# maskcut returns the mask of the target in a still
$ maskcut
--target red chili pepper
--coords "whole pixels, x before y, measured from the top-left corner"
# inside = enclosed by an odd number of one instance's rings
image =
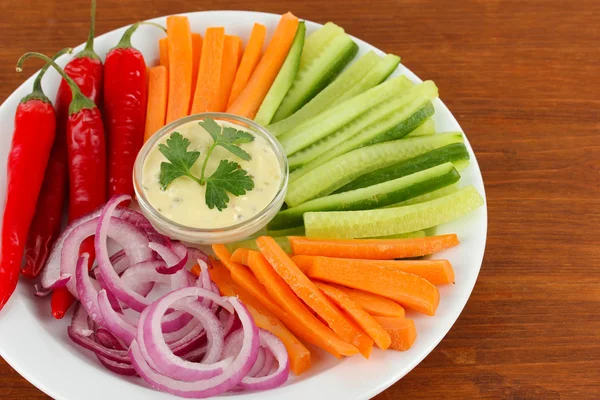
[[[38,197],[42,184],[56,130],[56,115],[53,105],[43,91],[41,85],[41,80],[49,66],[45,66],[35,79],[32,93],[22,99],[16,110],[11,148],[8,158],[7,171],[7,193],[2,232],[2,243],[0,257],[0,311],[13,293],[17,285],[20,266],[28,233],[35,211]],[[62,50],[56,57],[64,53],[69,50]],[[19,65],[16,70],[21,70]]]
[[[34,218],[30,230],[25,251],[25,265],[22,270],[23,275],[32,278],[37,277],[42,270],[52,247],[60,232],[64,202],[68,184],[68,163],[66,137],[68,112],[72,97],[71,91],[67,82],[63,78],[57,92],[56,105],[57,130],[55,140],[50,157]],[[84,50],[79,53],[65,66],[64,70],[78,85],[84,95],[91,98],[96,104],[100,104],[102,92],[102,63],[98,55],[94,52],[93,45],[95,26],[95,0],[93,0],[91,10],[91,23],[87,42]],[[86,251],[90,252],[90,244],[86,244]]]
[[[119,43],[108,52],[105,61],[104,90],[106,126],[108,137],[108,197],[120,194],[133,194],[133,185],[132,178],[134,162],[143,143],[145,124],[147,93],[146,64],[142,53],[131,46],[131,36],[141,24],[156,24],[138,22],[127,29]]]

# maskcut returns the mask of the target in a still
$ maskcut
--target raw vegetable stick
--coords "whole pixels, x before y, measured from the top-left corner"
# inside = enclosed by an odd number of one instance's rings
[[[260,23],[255,23],[250,36],[248,43],[241,59],[241,61],[235,77],[228,102],[228,107],[230,107],[242,91],[246,85],[260,59],[266,34],[266,27]]]
[[[239,63],[242,44],[241,39],[237,36],[225,35],[223,50],[223,55],[221,71],[220,84],[217,99],[217,111],[222,112],[226,110],[228,101],[235,76]]]
[[[406,258],[422,256],[438,252],[456,246],[459,242],[456,234],[443,235],[420,238],[398,239],[318,239],[294,236],[288,237],[295,255],[314,255],[330,257],[369,259],[381,260],[385,259]]]
[[[313,343],[339,358],[341,355],[350,356],[354,355],[358,353],[358,349],[352,345],[344,341],[336,334],[319,320],[304,304],[294,293],[285,282],[275,271],[261,253],[253,251],[250,256],[249,264],[257,279],[265,286],[267,290],[285,311],[291,316],[293,320],[298,321],[307,330],[313,335],[314,339]]]
[[[159,40],[159,59],[160,65],[166,67],[168,70],[169,64],[169,60],[168,45],[169,47],[168,37],[164,37],[160,39]]]
[[[439,292],[437,287],[421,277],[385,267],[366,263],[359,268],[345,264],[333,262],[323,262],[319,259],[308,269],[308,276],[312,279],[333,283],[377,294],[398,302],[405,307],[410,308],[428,315],[434,315],[439,302]]]
[[[193,65],[192,46],[192,40],[189,19],[184,16],[168,16],[167,23],[169,70],[169,89],[168,106],[166,120],[167,124],[188,115],[190,101],[192,94],[192,69]]]
[[[361,268],[362,265],[369,264],[383,266],[419,276],[427,280],[434,285],[448,284],[454,282],[454,272],[452,266],[448,260],[368,260],[360,259],[332,258],[317,256],[305,256],[295,256],[291,258],[301,270],[306,271],[315,263],[317,259],[322,259],[322,263],[332,263],[346,264],[354,268]]]
[[[391,344],[389,348],[395,350],[404,351],[409,349],[416,339],[417,335],[416,328],[413,320],[404,318],[398,318],[378,317],[374,317],[378,323],[389,333],[392,340]]]
[[[373,341],[363,332],[352,324],[340,311],[318,288],[307,276],[302,273],[289,257],[277,244],[271,237],[263,236],[255,240],[261,252],[275,270],[290,287],[297,296],[326,322],[334,332],[338,334],[341,338],[357,347],[365,358],[369,358],[373,345]]]
[[[404,308],[395,302],[384,297],[371,293],[345,287],[334,285],[330,285],[336,287],[345,293],[354,301],[362,307],[366,311],[373,316],[379,316],[397,318],[405,318],[405,312]]]
[[[289,12],[283,15],[264,55],[257,66],[246,86],[242,91],[239,96],[226,111],[237,115],[253,119],[280,69],[287,55],[293,41],[299,23],[298,18]]]
[[[167,68],[161,65],[149,69],[148,74],[149,83],[148,84],[148,96],[144,142],[148,140],[152,135],[165,125],[168,93],[168,72]]]
[[[232,280],[228,270],[221,263],[217,261],[209,271],[211,279],[217,286],[222,296],[236,296],[242,301],[249,311],[258,327],[269,331],[278,337],[283,343],[290,357],[290,367],[295,374],[299,375],[311,367],[310,351],[291,333],[281,321],[258,301],[247,292],[239,286]]]
[[[225,36],[225,31],[223,27],[211,27],[206,29],[202,50],[202,56],[200,62],[197,80],[196,90],[193,96],[193,101],[191,109],[191,114],[195,114],[205,112],[211,112],[218,111],[218,95],[221,79],[221,70],[223,58],[223,48]]]
[[[390,336],[377,321],[360,306],[342,291],[332,286],[321,283],[316,283],[317,287],[335,304],[342,310],[358,325],[370,336],[378,347],[384,350],[390,346],[391,340]]]
[[[245,265],[248,265],[250,250],[251,249],[243,248],[239,248],[234,251],[234,252],[231,257],[231,261]]]
[[[203,40],[201,35],[197,33],[192,33],[192,92],[191,90],[192,95],[195,93],[197,84],[197,79],[199,68],[200,61],[202,52]],[[190,101],[190,110],[192,105]],[[193,97],[191,99],[193,102]]]

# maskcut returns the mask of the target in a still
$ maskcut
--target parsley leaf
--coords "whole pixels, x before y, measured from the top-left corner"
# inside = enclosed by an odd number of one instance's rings
[[[254,183],[251,177],[235,162],[227,160],[221,160],[216,170],[210,177],[206,178],[206,193],[205,197],[207,206],[211,209],[216,208],[220,211],[226,208],[229,200],[228,192],[235,196],[240,196],[246,194],[246,192],[254,189]]]
[[[252,142],[255,138],[250,133],[230,127],[223,128],[212,119],[206,119],[199,122],[199,125],[205,129],[212,137],[215,145],[221,146],[229,151],[243,160],[247,161],[251,160],[251,156],[238,145],[240,144]]]
[[[195,180],[197,180],[192,174],[190,169],[200,156],[200,152],[196,151],[187,151],[190,141],[182,136],[179,132],[175,132],[167,139],[166,144],[159,144],[158,149],[170,163],[162,162],[160,170],[160,178],[159,178],[161,189],[165,190],[172,181],[182,176],[187,176]]]

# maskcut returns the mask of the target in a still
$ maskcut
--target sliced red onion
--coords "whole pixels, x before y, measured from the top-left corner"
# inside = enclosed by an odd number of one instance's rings
[[[134,339],[136,334],[136,328],[123,319],[120,314],[117,314],[111,306],[106,290],[101,290],[97,296],[97,301],[98,309],[104,323],[108,330],[121,340],[128,346],[129,346]]]
[[[252,377],[257,376],[258,373],[261,372],[265,364],[266,355],[266,351],[265,349],[261,347],[258,352],[257,359],[251,370],[249,372],[247,376]],[[270,367],[269,365],[269,369],[270,371]]]
[[[108,299],[113,309],[122,312],[122,307],[119,302],[117,298],[110,292],[107,292]],[[96,278],[96,280],[100,288],[104,288],[105,284],[101,273],[98,269],[94,269],[94,274]]]
[[[250,371],[256,360],[260,343],[258,331],[251,316],[241,302],[236,298],[229,298],[228,301],[232,304],[240,319],[244,333],[244,338],[241,349],[231,364],[220,374],[209,379],[191,382],[183,382],[161,374],[152,369],[143,356],[137,341],[133,342],[129,352],[132,363],[139,375],[149,384],[158,390],[188,398],[202,398],[219,395],[236,386],[241,380]],[[198,288],[194,290],[203,290]]]
[[[192,362],[200,362],[206,353],[207,351],[207,346],[202,346],[183,355],[181,357],[186,360]]]
[[[155,242],[150,242],[149,247],[156,252],[166,265],[161,265],[155,269],[161,274],[171,275],[184,268],[188,260],[187,249],[183,245],[184,252],[178,254],[173,250],[182,248],[174,245],[171,248]]]
[[[230,304],[223,298],[207,290],[195,286],[174,291],[166,295],[151,305],[142,332],[147,353],[157,366],[158,371],[180,380],[190,381],[209,378],[220,374],[230,361],[226,360],[218,362],[223,348],[224,337],[222,327],[213,313],[207,308],[196,302],[182,304],[181,300],[192,297],[196,298],[200,297],[208,298],[224,307],[230,308]],[[199,320],[207,333],[208,350],[203,364],[191,363],[174,355],[168,346],[161,331],[159,321],[167,310],[173,307],[184,310]]]
[[[101,327],[95,330],[94,336],[97,342],[102,345],[110,349],[119,350],[127,350],[127,346],[118,339],[107,329]]]
[[[270,350],[261,347],[265,352],[265,359],[264,363],[263,368],[254,375],[249,374],[249,376],[259,377],[263,377],[267,375],[271,372],[272,366],[273,368],[275,363],[275,359],[274,357]]]
[[[85,252],[79,259],[76,268],[76,285],[77,293],[82,305],[89,317],[91,317],[94,322],[101,326],[105,326],[105,322],[99,309],[97,298],[98,298],[98,289],[93,284],[88,272],[88,266],[89,254]],[[107,298],[107,304],[112,311],[112,307]]]
[[[79,303],[76,307],[72,318],[70,327],[74,333],[80,336],[87,337],[93,335],[94,331],[93,323],[83,308]]]
[[[137,373],[134,367],[129,363],[120,363],[100,355],[96,354],[96,356],[102,365],[112,372],[122,375],[127,376],[136,376]]]
[[[193,247],[187,247],[188,254],[188,258],[192,260],[195,260],[200,259],[207,263],[209,263],[209,259],[208,255],[201,250],[197,248]]]
[[[275,335],[263,329],[259,329],[260,342],[261,346],[270,351],[278,363],[278,368],[273,372],[265,376],[258,377],[247,376],[243,378],[239,385],[242,388],[250,390],[262,390],[271,389],[280,386],[285,383],[288,378],[289,372],[289,357],[284,345]],[[271,368],[270,368],[265,370],[270,371]]]
[[[219,312],[219,319],[223,327],[224,332],[224,336],[226,337],[231,333],[238,328],[234,329],[233,330],[236,320],[237,322],[236,314],[229,313],[227,310],[223,309]]]
[[[160,260],[151,260],[132,265],[124,271],[121,277],[121,283],[145,297],[153,288],[155,283],[166,284],[170,284],[171,280],[163,275],[156,272],[156,268],[161,265],[164,265],[164,262]]]
[[[35,292],[35,296],[40,297],[44,297],[50,294],[53,291],[50,289],[45,289],[40,285],[42,284],[35,284],[34,286]],[[69,278],[70,280],[70,275]]]
[[[116,273],[120,275],[128,268],[130,267],[131,263],[127,255],[123,249],[121,249],[115,253],[110,257],[111,263],[112,263]]]

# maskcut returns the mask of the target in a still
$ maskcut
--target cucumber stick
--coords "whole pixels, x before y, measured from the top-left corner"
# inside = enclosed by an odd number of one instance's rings
[[[276,122],[288,117],[304,105],[314,97],[329,84],[354,57],[358,51],[358,47],[349,35],[344,34],[336,37],[312,60],[309,61],[301,60],[298,73],[291,87],[285,96],[274,116],[272,121]]]
[[[400,125],[405,127],[405,133],[407,133],[422,122],[433,113],[433,106],[430,107],[414,119],[409,118],[437,95],[437,88],[430,82],[414,86],[407,90],[387,100],[372,108],[342,128],[308,147],[290,156],[288,160],[291,171],[306,166],[303,170],[291,174],[290,179],[291,181],[329,160],[360,146],[364,143],[370,141]]]
[[[268,126],[269,131],[276,136],[288,131],[329,108],[332,104],[346,92],[352,88],[356,87],[358,83],[373,67],[383,60],[372,51],[369,51],[343,71],[335,80],[312,99],[299,110],[287,118]],[[375,85],[364,89],[363,91],[375,86]]]
[[[458,170],[462,169],[468,164],[469,158],[469,154],[463,143],[454,143],[443,147],[437,148],[428,152],[390,166],[363,175],[336,191],[336,193],[344,192],[374,185],[405,176],[449,162],[454,163]]]
[[[393,96],[407,89],[413,85],[404,75],[387,81],[351,99],[316,116],[278,137],[285,151],[288,156],[305,148],[341,128],[367,111]]]
[[[302,50],[304,44],[306,28],[304,20],[298,23],[297,31],[287,56],[277,76],[262,103],[254,119],[258,123],[264,126],[269,124],[288,91],[291,87],[298,72]]]
[[[450,194],[460,190],[459,184],[457,183],[444,187],[428,193],[418,196],[412,198],[393,205],[387,206],[384,208],[391,208],[395,207],[411,205],[425,202],[439,198]],[[280,234],[276,236],[281,236]]]
[[[236,249],[240,248],[244,248],[252,250],[259,251],[257,244],[255,239],[249,239],[240,241],[237,242],[229,243],[225,245],[228,250],[233,253]],[[293,253],[290,243],[286,236],[280,237],[272,237],[282,249],[288,254]]]
[[[412,112],[408,117],[401,120],[397,124],[381,134],[372,133],[368,135],[364,132],[352,142],[348,143],[347,148],[355,146],[360,147],[388,141],[400,139],[404,137],[423,123],[427,118],[432,117],[436,110],[430,101],[424,102],[424,98],[414,104],[405,106],[400,114],[406,116]],[[416,110],[415,107],[421,107]]]
[[[421,231],[410,232],[406,233],[389,235],[385,236],[381,236],[372,238],[373,239],[392,239],[413,238],[422,238],[428,236],[426,231],[424,230],[419,230]]]
[[[385,80],[395,71],[399,64],[401,59],[397,56],[392,54],[388,54],[371,70],[355,85],[336,99],[331,105],[332,106],[340,104],[349,99],[369,89],[378,85]]]
[[[303,50],[302,62],[309,62],[319,56],[318,55],[325,47],[329,43],[336,37],[344,34],[345,33],[344,29],[331,22],[327,22],[324,26],[320,28],[306,37],[305,44]]]
[[[305,235],[305,231],[303,226],[298,226],[300,227],[295,227],[287,229],[275,230],[267,230],[267,231],[266,235],[275,237],[288,236],[303,236]]]
[[[451,163],[447,163],[417,173],[364,188],[338,194],[334,194],[308,201],[298,206],[279,212],[269,224],[267,229],[285,229],[303,225],[303,215],[308,212],[321,211],[341,211],[364,210],[380,208],[416,197],[455,183],[460,179],[460,175]]]
[[[452,221],[476,209],[484,204],[484,200],[473,186],[468,186],[456,192],[440,198],[423,203],[401,207],[360,211],[322,212],[309,212],[304,215],[304,219],[307,236],[322,238],[362,238],[406,233],[425,229]]]
[[[357,178],[372,171],[386,167],[446,145],[454,143],[460,143],[464,141],[462,133],[443,134],[405,139],[382,143],[357,149],[329,161],[311,171],[289,185],[286,200],[288,206],[293,207],[312,199],[327,195]]]
[[[407,134],[406,137],[410,137],[423,136],[432,135],[436,133],[436,130],[434,121],[430,118],[428,118],[425,122],[415,129]]]

